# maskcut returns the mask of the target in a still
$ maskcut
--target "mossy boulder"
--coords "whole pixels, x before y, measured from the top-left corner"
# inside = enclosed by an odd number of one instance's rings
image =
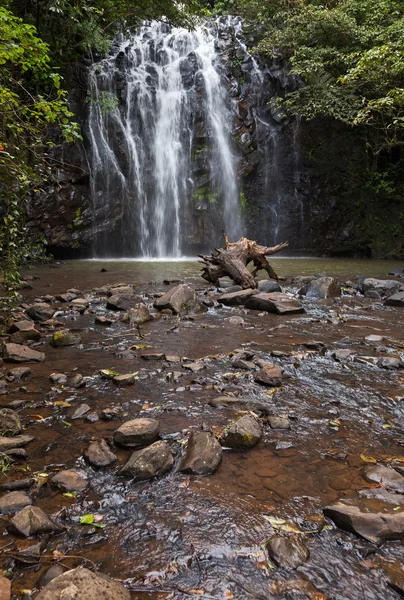
[[[262,436],[262,428],[260,423],[253,417],[246,415],[234,422],[227,428],[223,436],[222,441],[223,445],[235,449],[248,449],[252,448],[258,444]]]
[[[77,344],[81,342],[81,337],[78,333],[74,333],[68,330],[62,330],[54,333],[51,340],[50,344],[54,347],[60,347],[71,346]]]

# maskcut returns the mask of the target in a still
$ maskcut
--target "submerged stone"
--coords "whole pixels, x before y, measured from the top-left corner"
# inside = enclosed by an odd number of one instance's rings
[[[294,569],[306,562],[309,557],[309,551],[305,545],[297,540],[288,539],[283,537],[275,536],[270,541],[267,547],[269,557],[275,562],[277,566],[287,569]]]

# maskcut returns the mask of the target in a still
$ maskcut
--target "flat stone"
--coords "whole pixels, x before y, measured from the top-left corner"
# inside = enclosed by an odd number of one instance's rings
[[[177,471],[199,475],[207,475],[213,473],[218,467],[222,459],[222,447],[214,435],[208,432],[192,432],[189,437],[185,455],[181,460]]]
[[[160,297],[156,299],[153,305],[156,309],[160,310],[169,309],[175,313],[173,314],[178,314],[182,315],[195,312],[205,312],[208,308],[202,304],[193,288],[186,284],[181,284],[174,287]]]
[[[328,517],[340,528],[354,533],[378,545],[389,540],[400,540],[404,539],[404,513],[399,512],[393,512],[393,506],[381,503],[384,509],[385,505],[387,510],[380,511],[373,508],[371,500],[365,500],[361,501],[361,506],[350,504],[343,500],[340,500],[324,509],[324,514]]]
[[[26,537],[33,535],[49,533],[60,533],[65,529],[54,521],[40,508],[32,506],[26,506],[11,519],[7,525],[7,529],[10,533]]]
[[[150,479],[156,477],[161,476],[170,471],[174,463],[174,459],[169,445],[164,441],[157,441],[144,449],[134,452],[119,473],[129,476],[136,481]]]
[[[223,437],[223,444],[228,447],[235,449],[248,449],[252,448],[258,444],[262,437],[262,428],[260,423],[254,418],[248,415],[246,415],[234,422],[225,430]]]
[[[55,296],[56,300],[60,301],[61,302],[67,303],[71,302],[77,298],[76,294],[65,292],[67,293],[61,294],[59,294]]]
[[[31,306],[26,311],[29,317],[36,321],[43,322],[49,319],[51,319],[56,311],[57,310],[53,308],[48,304],[44,302],[36,303]]]
[[[129,386],[134,384],[137,378],[136,373],[131,373],[127,374],[123,374],[113,377],[113,383],[118,386],[121,387]]]
[[[275,416],[269,416],[268,418],[268,422],[271,428],[274,429],[290,429],[290,422],[288,418],[289,417]]]
[[[399,369],[404,367],[404,364],[399,359],[391,357],[382,357],[378,359],[377,364],[380,368],[391,370]]]
[[[8,450],[15,449],[23,447],[27,445],[35,439],[35,437],[28,435],[20,435],[12,437],[6,437],[0,436],[0,451],[7,452]]]
[[[18,381],[25,378],[29,376],[32,372],[30,367],[15,367],[17,368],[10,369],[7,374],[12,377],[14,378],[14,380]]]
[[[239,397],[225,396],[220,396],[213,399],[209,400],[208,404],[216,408],[224,407],[236,411],[241,411],[250,410],[257,413],[268,414],[271,407],[264,403],[258,400]]]
[[[75,310],[79,312],[82,315],[89,306],[89,301],[86,299],[82,298],[78,298],[73,300],[70,302],[70,307]]]
[[[0,596],[1,600],[10,600],[11,596],[11,583],[10,579],[6,578],[7,577],[0,576]]]
[[[58,384],[65,383],[67,380],[67,376],[63,373],[52,373],[49,377],[49,378],[52,382],[53,383]]]
[[[72,416],[72,420],[78,419],[84,417],[91,409],[91,407],[84,403],[77,407]]]
[[[259,291],[255,289],[248,289],[242,290],[236,292],[228,293],[222,295],[217,298],[217,301],[222,304],[229,306],[233,306],[242,305],[246,303],[249,298],[259,293]]]
[[[270,541],[267,547],[269,557],[275,562],[277,566],[287,569],[295,569],[309,559],[309,551],[305,545],[297,540],[288,539],[283,537],[275,536]]]
[[[17,344],[13,343],[6,343],[3,347],[3,360],[6,362],[20,363],[24,363],[43,362],[45,359],[45,354],[32,349],[24,345]]]
[[[196,373],[206,369],[206,364],[200,361],[195,361],[197,362],[183,364],[183,367],[188,370],[193,371],[191,372]]]
[[[331,355],[335,360],[339,362],[347,360],[354,355],[354,351],[350,349],[337,349],[331,353]]]
[[[78,389],[85,386],[86,385],[86,381],[84,377],[80,374],[78,373],[71,378],[68,383],[69,386],[75,389]]]
[[[0,497],[0,513],[5,514],[15,513],[25,507],[32,504],[32,500],[26,492],[22,491],[12,491]]]
[[[265,279],[263,280],[258,281],[257,288],[261,293],[267,293],[282,292],[282,290],[279,284],[276,280],[272,279],[268,279],[268,280]]]
[[[164,353],[143,353],[141,356],[142,359],[148,361],[157,361],[164,360],[165,356]]]
[[[71,346],[77,344],[81,342],[81,336],[77,333],[72,332],[68,330],[61,330],[54,333],[51,339],[50,344],[54,347],[62,347]]]
[[[281,385],[282,379],[282,371],[280,367],[273,364],[269,363],[264,366],[261,369],[255,376],[254,378],[257,383],[262,384],[268,386],[276,387]]]
[[[386,305],[391,306],[403,307],[404,305],[404,292],[399,292],[390,296],[385,302]]]
[[[13,334],[13,338],[18,335],[21,339],[37,341],[41,338],[41,333],[37,329],[36,330],[32,321],[23,320],[15,322],[8,328],[8,333]]]
[[[364,469],[364,474],[367,480],[373,482],[382,484],[385,489],[389,491],[404,494],[404,477],[393,469],[377,464],[369,464]]]
[[[115,431],[113,435],[115,443],[123,446],[132,447],[149,445],[157,439],[159,435],[160,424],[158,420],[145,418],[137,418],[123,423],[120,428]]]
[[[111,465],[117,461],[117,457],[111,450],[108,444],[105,439],[99,439],[99,440],[92,442],[87,449],[84,454],[85,457],[89,463],[96,467],[107,467]]]
[[[304,309],[300,301],[286,294],[274,292],[275,293],[265,293],[251,296],[245,304],[245,308],[253,310],[271,312],[269,313],[286,314],[304,313]]]
[[[380,335],[376,335],[372,334],[365,337],[365,341],[372,343],[381,343],[385,339],[384,337]]]
[[[113,321],[113,320],[107,317],[103,316],[96,316],[95,319],[95,323],[98,324],[108,326],[112,325]]]
[[[0,491],[13,491],[30,489],[35,483],[35,478],[28,478],[26,479],[17,480],[11,481],[7,481],[0,485]]]
[[[256,366],[253,362],[242,359],[234,360],[232,364],[233,368],[238,369],[250,371],[254,371],[256,370]]]
[[[130,600],[131,597],[129,591],[120,583],[100,573],[94,573],[84,567],[79,567],[68,571],[55,578],[36,596],[36,600]]]
[[[64,492],[82,491],[86,489],[88,482],[87,476],[84,471],[65,470],[58,473],[50,480],[51,485],[55,487]]]
[[[21,432],[22,428],[20,420],[18,413],[13,410],[9,408],[2,408],[0,411],[0,432],[4,435],[15,435]]]

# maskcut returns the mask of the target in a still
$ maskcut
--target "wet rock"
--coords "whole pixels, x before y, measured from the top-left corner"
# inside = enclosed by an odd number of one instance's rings
[[[111,465],[117,461],[117,457],[111,450],[108,444],[105,439],[99,439],[99,440],[92,442],[87,449],[84,454],[85,457],[89,463],[96,467],[107,467]]]
[[[274,429],[290,429],[290,422],[288,417],[276,416],[269,416],[268,418],[268,422],[271,428]]]
[[[245,323],[245,319],[239,316],[233,316],[228,319],[228,322],[233,325],[244,325]]]
[[[256,382],[264,385],[269,386],[275,387],[281,385],[282,377],[282,370],[279,366],[269,363],[260,369],[260,371],[256,374],[254,378]]]
[[[142,303],[142,298],[133,291],[133,289],[121,288],[122,289],[117,288],[114,294],[107,301],[106,305],[108,309],[117,310],[128,312],[131,308],[140,303]]]
[[[41,333],[35,328],[33,322],[24,320],[26,321],[19,321],[12,324],[7,332],[13,335],[13,341],[17,341],[17,339],[23,341],[38,341],[41,337]]]
[[[49,377],[49,379],[53,382],[51,383],[60,384],[64,383],[67,381],[67,377],[65,374],[61,373],[52,373]]]
[[[257,288],[261,293],[267,293],[282,292],[282,290],[279,284],[276,280],[272,279],[268,279],[270,280],[262,280],[258,281]]]
[[[42,588],[44,587],[57,577],[58,577],[63,574],[66,570],[66,568],[61,565],[57,564],[55,564],[50,567],[42,576],[40,582],[40,587]]]
[[[141,356],[142,359],[148,361],[157,361],[164,360],[165,356],[164,353],[143,353]]]
[[[122,600],[130,600],[130,593],[119,583],[100,573],[94,573],[82,567],[68,571],[52,580],[36,597],[36,600]]]
[[[27,445],[35,439],[33,436],[27,435],[20,435],[13,437],[6,437],[0,436],[0,451],[7,452],[12,449],[15,449],[23,447]]]
[[[248,449],[252,448],[258,444],[262,437],[262,428],[259,422],[251,416],[245,415],[237,421],[233,423],[228,427],[223,436],[223,444],[228,447],[235,449]]]
[[[124,374],[113,377],[113,383],[118,386],[121,387],[130,386],[128,385],[133,385],[137,378],[136,373],[130,373],[128,374]]]
[[[378,291],[373,289],[368,289],[370,290],[366,290],[364,294],[365,297],[368,298],[379,301],[382,299],[382,295]]]
[[[173,314],[178,314],[182,315],[194,312],[204,312],[208,309],[202,304],[193,288],[186,284],[182,284],[173,288],[160,297],[156,299],[153,305],[157,310],[169,309],[175,313]]]
[[[184,473],[189,473],[199,475],[205,475],[213,473],[219,465],[222,459],[222,449],[220,444],[216,438],[210,432],[192,432],[189,437],[185,456],[182,459],[177,470]]]
[[[270,584],[269,589],[270,593],[275,595],[278,598],[286,600],[328,600],[328,597],[320,592],[312,583],[304,579],[296,579],[287,580],[281,579],[276,579]]]
[[[275,562],[277,566],[287,569],[295,569],[309,559],[309,551],[303,543],[298,541],[277,536],[270,539],[270,541],[267,547],[269,557]]]
[[[86,381],[84,377],[80,374],[77,374],[71,378],[68,383],[69,386],[75,389],[78,389],[85,386],[86,385]]]
[[[0,409],[0,433],[3,435],[15,435],[21,432],[22,428],[19,415],[15,411],[8,408]]]
[[[65,470],[60,472],[51,478],[50,482],[52,486],[56,487],[63,492],[71,492],[75,491],[79,492],[85,490],[88,484],[87,476],[84,471]]]
[[[244,289],[246,290],[241,290],[237,292],[227,293],[222,295],[217,298],[217,301],[222,304],[229,306],[233,306],[242,305],[246,303],[250,297],[255,296],[253,295],[259,294],[258,290],[254,289]]]
[[[84,417],[91,409],[91,408],[88,404],[83,403],[75,410],[71,418],[74,420]]]
[[[324,514],[328,517],[340,528],[354,533],[378,545],[389,540],[399,540],[404,539],[404,513],[396,512],[392,512],[392,506],[387,506],[389,512],[385,511],[379,512],[372,508],[371,501],[362,501],[361,506],[350,504],[346,501],[340,500],[324,509]]]
[[[24,490],[29,489],[35,484],[35,479],[31,478],[19,480],[11,481],[7,481],[0,485],[0,491],[9,491]]]
[[[32,349],[24,345],[17,344],[13,343],[7,343],[3,345],[3,358],[5,362],[22,363],[26,363],[43,362],[45,359],[45,354]]]
[[[18,381],[27,377],[32,373],[31,368],[27,367],[18,367],[11,369],[8,371],[8,375],[14,378],[15,381]]]
[[[78,311],[81,315],[89,306],[89,302],[87,299],[83,298],[79,298],[72,300],[70,303],[70,307]]]
[[[312,280],[309,285],[307,289],[306,296],[307,299],[324,299],[341,295],[341,289],[336,279],[329,277],[320,277]]]
[[[403,307],[404,305],[404,292],[399,292],[390,296],[385,302],[386,305],[390,306],[394,306]]]
[[[32,500],[26,492],[22,491],[12,491],[7,494],[1,497],[0,498],[0,513],[5,514],[15,513],[25,507],[25,506],[32,505]]]
[[[56,300],[57,300],[60,302],[68,303],[71,302],[77,298],[76,294],[67,292],[63,294],[59,294],[55,296]]]
[[[403,462],[396,459],[395,459],[391,461],[391,467],[399,473],[404,476],[404,464]]]
[[[115,431],[113,435],[115,443],[123,446],[132,447],[149,445],[157,439],[159,435],[160,424],[158,420],[145,418],[137,418],[123,423],[120,428]]]
[[[134,452],[128,461],[121,470],[120,473],[124,475],[129,476],[135,480],[145,480],[164,475],[173,467],[174,459],[171,450],[167,443],[163,441],[158,441],[141,450]]]
[[[101,418],[104,420],[108,421],[116,419],[119,419],[121,411],[119,407],[114,407],[112,408],[107,408],[102,410],[101,413]]]
[[[64,529],[63,527],[54,521],[40,508],[32,506],[27,506],[15,515],[9,522],[7,526],[7,529],[10,533],[26,537],[33,535],[49,533],[61,533]]]
[[[113,320],[104,316],[96,316],[95,319],[95,323],[98,324],[108,326],[112,325],[113,321]]]
[[[383,280],[371,278],[367,278],[363,280],[362,287],[364,293],[365,293],[371,290],[378,292],[382,296],[391,296],[399,290],[401,284],[397,281],[393,280]]]
[[[335,360],[339,362],[347,360],[354,355],[354,351],[350,349],[337,349],[331,353],[331,355]]]
[[[36,321],[43,322],[47,320],[52,318],[56,310],[44,302],[34,304],[26,311],[29,317]]]
[[[391,370],[399,369],[404,367],[404,365],[401,360],[391,357],[382,357],[378,359],[377,364],[380,368]]]
[[[94,423],[98,421],[99,419],[99,418],[98,414],[94,411],[94,412],[87,413],[86,418],[85,416],[85,421],[89,423]]]
[[[150,314],[150,313],[146,305],[142,302],[135,304],[135,306],[129,310],[129,325],[140,325],[153,319]]]
[[[54,347],[62,347],[71,346],[77,344],[81,342],[81,336],[77,333],[72,332],[68,330],[60,330],[62,331],[55,332],[52,337],[50,343]]]
[[[376,335],[372,334],[373,335],[369,335],[364,338],[365,340],[366,341],[370,343],[375,343],[377,344],[383,342],[383,341],[385,338],[384,337],[380,335]]]
[[[0,577],[0,598],[3,600],[10,600],[11,596],[11,582],[8,578],[1,576]]]
[[[382,559],[380,563],[386,577],[388,585],[394,590],[402,597],[404,597],[404,571],[402,565],[400,561],[396,561],[392,563]]]
[[[216,408],[225,407],[237,411],[241,411],[250,410],[257,413],[268,414],[270,407],[265,403],[255,399],[251,399],[239,397],[225,396],[220,396],[213,399],[209,400],[208,404]]]
[[[243,359],[239,359],[234,361],[233,360],[232,366],[237,369],[255,371],[256,369],[256,365],[252,362]]]
[[[404,477],[393,469],[377,464],[372,464],[364,467],[364,475],[368,481],[379,483],[387,490],[391,492],[404,493]]]
[[[189,370],[194,373],[197,373],[205,369],[206,369],[206,365],[202,362],[200,361],[196,361],[196,362],[184,364],[183,367],[188,370]]]
[[[396,268],[389,272],[388,275],[391,275],[397,277],[404,278],[404,268]]]
[[[274,292],[276,293],[268,293],[251,296],[245,303],[245,307],[252,310],[265,311],[272,313],[283,314],[288,314],[303,313],[304,309],[300,301],[286,294]]]

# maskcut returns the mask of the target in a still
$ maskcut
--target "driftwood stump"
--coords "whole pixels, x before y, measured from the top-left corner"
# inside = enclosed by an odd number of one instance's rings
[[[278,276],[268,262],[266,256],[272,255],[288,247],[288,242],[281,243],[272,247],[261,246],[255,241],[242,238],[236,242],[229,242],[227,235],[223,233],[225,241],[225,248],[215,249],[210,256],[199,255],[202,260],[200,261],[203,265],[202,277],[206,280],[215,284],[220,277],[228,276],[244,289],[250,288],[255,289],[257,284],[254,278],[259,270],[265,270],[268,274],[270,278],[278,280]],[[251,272],[248,270],[247,265],[252,262],[256,268]]]

